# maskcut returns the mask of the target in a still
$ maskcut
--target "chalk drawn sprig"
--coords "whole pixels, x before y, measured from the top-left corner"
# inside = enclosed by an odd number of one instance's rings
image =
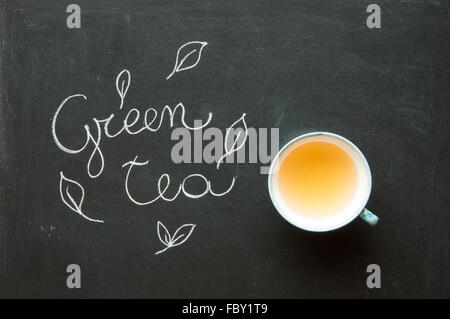
[[[60,192],[61,198],[65,205],[69,207],[72,210],[80,215],[87,220],[93,222],[104,223],[104,221],[102,220],[93,219],[85,215],[82,211],[81,207],[83,203],[85,194],[84,189],[79,183],[64,176],[63,172],[61,170],[60,175]],[[81,192],[81,198],[77,201],[72,194],[75,193],[70,188],[77,189]]]
[[[172,237],[166,227],[159,221],[157,223],[157,231],[159,239],[166,247],[161,250],[156,252],[155,255],[157,255],[163,252],[172,247],[178,246],[184,243],[191,235],[196,225],[192,224],[185,224],[178,228]]]
[[[199,62],[201,58],[201,54],[203,49],[207,44],[207,42],[192,41],[183,45],[178,49],[174,68],[171,74],[166,77],[166,80],[168,80],[176,73],[190,69],[195,67]],[[196,58],[195,63],[188,65],[184,65],[187,58],[196,53]]]
[[[126,69],[124,69],[117,75],[116,80],[116,89],[121,99],[121,103],[119,109],[123,109],[122,108],[124,101],[126,95],[131,82],[131,76],[130,72]]]
[[[224,140],[224,144],[225,154],[218,159],[217,163],[216,168],[219,169],[220,165],[224,160],[228,156],[237,151],[244,146],[248,135],[248,130],[247,125],[245,119],[246,113],[243,113],[241,117],[233,123],[231,125],[226,131],[225,139]],[[239,130],[237,135],[233,134],[229,134],[235,132],[237,127],[240,122],[243,127]],[[244,132],[244,135],[241,139],[242,131]]]

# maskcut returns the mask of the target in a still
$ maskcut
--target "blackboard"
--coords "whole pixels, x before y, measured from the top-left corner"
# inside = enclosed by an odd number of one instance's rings
[[[68,28],[65,1],[1,1],[1,80],[0,297],[33,297],[264,298],[298,298],[313,297],[342,298],[449,297],[449,165],[449,5],[447,1],[376,1],[381,9],[381,28],[366,27],[368,1],[76,1],[81,11],[81,28]],[[60,138],[74,149],[83,145],[86,123],[96,133],[93,118],[101,119],[114,112],[116,122],[111,121],[111,131],[117,130],[130,108],[158,110],[182,102],[186,109],[186,123],[212,116],[211,125],[224,130],[244,113],[249,128],[278,128],[280,147],[295,136],[311,131],[328,131],[347,137],[361,149],[372,168],[373,186],[368,207],[381,218],[374,229],[358,219],[340,230],[324,233],[312,233],[296,229],[281,218],[272,205],[267,190],[267,175],[261,174],[259,163],[224,164],[220,170],[204,163],[175,164],[171,161],[172,131],[181,124],[178,116],[172,129],[165,118],[160,131],[135,135],[122,134],[113,140],[103,136],[101,148],[106,163],[102,175],[92,179],[85,170],[92,148],[78,154],[63,153],[52,136],[52,120],[62,100],[77,93],[85,95],[67,103],[56,126]],[[196,199],[180,196],[172,202],[158,201],[150,205],[135,205],[127,196],[123,186],[127,170],[121,166],[137,157],[148,165],[137,168],[130,186],[140,200],[155,197],[159,175],[169,173],[172,185],[178,185],[187,175],[197,173],[208,177],[216,191],[223,191],[235,176],[234,188],[223,197],[206,196]],[[89,222],[61,200],[60,174],[82,185],[85,193],[82,209],[88,216],[105,222]],[[190,41],[205,42],[199,63],[166,79],[174,69],[177,50]],[[157,232],[158,220],[172,233],[183,224],[195,225],[187,241],[156,255],[163,247]],[[130,71],[131,81],[122,110],[116,84],[117,75],[124,70]],[[381,289],[368,289],[366,266],[377,263],[381,269]],[[69,289],[66,285],[68,264],[81,266],[81,289]],[[193,183],[191,190],[201,192],[201,187]]]

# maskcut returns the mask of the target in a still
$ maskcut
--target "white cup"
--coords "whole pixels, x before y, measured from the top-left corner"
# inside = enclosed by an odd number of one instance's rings
[[[345,226],[359,216],[364,220],[371,225],[375,225],[378,221],[378,217],[365,208],[370,195],[372,185],[372,181],[370,168],[366,159],[362,153],[352,142],[341,136],[332,133],[324,132],[312,132],[295,138],[289,142],[278,152],[271,165],[268,178],[268,186],[271,199],[276,209],[283,218],[294,226],[308,231],[319,232],[331,231]],[[331,216],[323,218],[316,218],[294,211],[283,199],[278,188],[278,175],[279,161],[286,154],[301,145],[313,141],[319,141],[332,143],[344,150],[352,159],[355,165],[357,172],[357,179],[358,183],[356,193],[346,207]]]

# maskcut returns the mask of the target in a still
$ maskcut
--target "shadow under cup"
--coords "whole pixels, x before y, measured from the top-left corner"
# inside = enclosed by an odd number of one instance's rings
[[[359,149],[351,142],[343,137],[332,133],[322,132],[316,132],[299,136],[286,144],[278,153],[272,162],[270,169],[268,180],[269,193],[272,201],[279,214],[286,220],[293,225],[299,228],[310,231],[321,232],[333,230],[341,227],[349,223],[363,212],[370,195],[372,182],[370,169],[366,159]],[[283,162],[290,153],[301,146],[313,142],[324,142],[333,144],[345,152],[351,159],[356,170],[356,186],[352,196],[339,211],[324,217],[315,217],[304,211],[299,211],[287,202],[280,189],[279,180],[280,170],[283,166]],[[325,202],[330,199],[326,195],[319,199]]]

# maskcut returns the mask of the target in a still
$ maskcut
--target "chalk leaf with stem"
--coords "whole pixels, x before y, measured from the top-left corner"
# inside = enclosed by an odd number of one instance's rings
[[[116,89],[121,99],[121,101],[119,109],[122,109],[124,101],[126,95],[131,82],[131,76],[130,72],[126,69],[124,69],[117,75],[116,80]]]
[[[182,46],[178,49],[175,62],[175,65],[171,74],[166,77],[166,80],[168,80],[176,73],[191,69],[195,67],[200,61],[203,48],[207,45],[207,42],[196,41],[192,41],[182,45]],[[188,63],[187,59],[191,57],[192,62]]]
[[[82,206],[84,199],[85,193],[84,189],[81,184],[74,180],[68,178],[64,176],[63,172],[61,170],[60,175],[60,194],[61,198],[65,205],[85,219],[92,222],[104,223],[104,221],[91,218],[84,214],[82,210]]]
[[[159,239],[166,247],[161,250],[156,252],[155,255],[157,255],[163,252],[172,247],[178,246],[184,243],[191,235],[196,225],[192,224],[185,224],[178,228],[172,236],[165,226],[159,220],[157,223],[157,231]]]
[[[220,165],[225,159],[228,156],[242,148],[245,144],[248,134],[248,128],[245,119],[246,113],[243,113],[241,117],[233,123],[231,125],[226,131],[226,133],[224,141],[224,145],[225,153],[221,156],[217,162],[216,168],[219,169]],[[242,127],[239,127],[239,124],[242,124]],[[238,132],[237,135],[233,133]]]

